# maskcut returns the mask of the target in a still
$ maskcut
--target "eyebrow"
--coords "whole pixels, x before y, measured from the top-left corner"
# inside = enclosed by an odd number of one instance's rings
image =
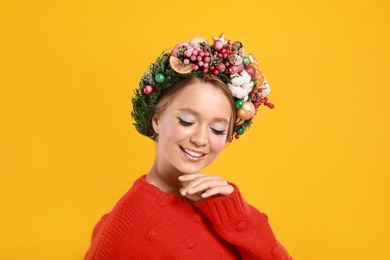
[[[202,117],[201,116],[196,110],[189,108],[181,108],[183,109],[178,109],[178,111],[183,112],[188,112],[193,114],[198,117]],[[225,118],[214,118],[213,121],[220,122],[230,123],[229,122],[230,120]]]

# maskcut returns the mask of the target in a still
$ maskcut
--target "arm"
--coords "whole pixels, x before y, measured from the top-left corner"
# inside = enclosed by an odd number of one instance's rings
[[[214,177],[204,176],[199,181],[199,176],[180,191],[194,200],[196,194],[201,197],[196,200],[195,206],[210,220],[216,232],[221,238],[237,247],[243,259],[291,259],[284,247],[278,242],[269,224],[267,216],[245,202],[236,186],[217,177],[218,181]],[[192,189],[192,194],[186,194]],[[189,175],[184,178],[191,178]]]

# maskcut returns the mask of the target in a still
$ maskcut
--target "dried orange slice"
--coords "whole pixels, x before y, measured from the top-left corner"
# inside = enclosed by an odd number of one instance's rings
[[[192,46],[199,46],[200,48],[202,42],[203,43],[204,43],[208,45],[208,42],[206,38],[202,36],[197,36],[195,37],[188,43]]]
[[[192,63],[186,65],[178,58],[171,55],[169,59],[169,63],[172,69],[176,72],[180,74],[186,74],[191,72],[193,68],[193,64],[190,64]]]

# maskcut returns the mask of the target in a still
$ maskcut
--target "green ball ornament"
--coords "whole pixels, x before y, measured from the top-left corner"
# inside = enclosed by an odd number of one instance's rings
[[[235,101],[235,106],[237,109],[241,109],[243,106],[244,102],[241,100],[239,99]]]
[[[242,62],[244,66],[245,66],[249,64],[249,58],[248,57],[244,57]]]
[[[240,135],[244,134],[245,130],[241,125],[236,131],[237,134]]]
[[[160,73],[155,76],[155,80],[157,83],[161,83],[164,82],[165,78],[166,77],[162,74]]]

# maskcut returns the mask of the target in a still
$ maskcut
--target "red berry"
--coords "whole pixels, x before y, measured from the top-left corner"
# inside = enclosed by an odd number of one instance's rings
[[[227,53],[223,53],[222,56],[225,60],[228,56],[228,54]]]
[[[226,67],[230,66],[230,62],[229,61],[225,61],[225,65]]]
[[[218,58],[222,58],[222,53],[219,53],[218,56]]]
[[[216,69],[212,72],[216,75],[220,74],[218,73],[220,72]]]
[[[273,107],[275,106],[271,103],[267,103],[269,104],[267,106],[271,109],[275,108]]]
[[[206,68],[204,68],[203,71],[204,74],[208,73],[208,69]]]
[[[210,70],[212,71],[216,68],[214,66],[210,66]]]
[[[210,73],[210,78],[213,78],[214,76],[214,74]]]
[[[220,52],[223,54],[224,53],[226,53],[226,48],[222,48]]]

